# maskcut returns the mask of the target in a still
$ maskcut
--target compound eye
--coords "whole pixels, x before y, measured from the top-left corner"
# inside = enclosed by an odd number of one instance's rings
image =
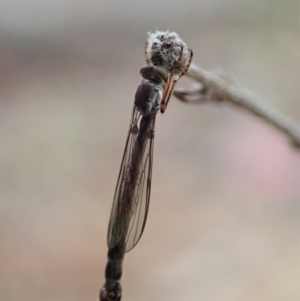
[[[164,81],[162,82],[167,82],[168,78],[168,74],[163,68],[156,66],[145,66],[147,67],[143,67],[140,71],[140,73],[144,79],[151,80],[149,79],[155,80],[159,82]]]
[[[154,72],[157,73],[158,76],[163,79],[164,82],[167,82],[168,80],[168,72],[163,69],[163,68],[156,66],[152,67],[154,68]]]

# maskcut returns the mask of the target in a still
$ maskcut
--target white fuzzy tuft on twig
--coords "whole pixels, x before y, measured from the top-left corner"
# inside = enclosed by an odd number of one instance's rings
[[[158,66],[170,73],[172,72],[176,75],[179,75],[184,71],[188,64],[191,55],[186,44],[183,41],[176,32],[164,31],[157,31],[154,33],[149,32],[145,50],[148,63]]]

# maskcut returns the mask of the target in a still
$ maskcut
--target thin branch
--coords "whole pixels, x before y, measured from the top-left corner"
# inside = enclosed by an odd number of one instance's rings
[[[239,107],[263,119],[287,135],[291,139],[292,145],[300,150],[300,125],[293,120],[285,116],[277,111],[269,105],[261,98],[243,87],[238,83],[227,75],[214,72],[208,72],[193,64],[192,64],[187,74],[187,76],[193,79],[199,83],[198,87],[192,90],[188,90],[184,89],[178,90],[173,93],[177,98],[186,103],[225,102]]]

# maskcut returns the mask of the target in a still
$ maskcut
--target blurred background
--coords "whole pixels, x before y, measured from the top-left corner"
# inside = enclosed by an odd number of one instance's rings
[[[232,0],[139,1],[1,0],[0,5],[0,188],[0,300],[24,300],[61,301],[98,300],[98,292],[103,284],[107,250],[106,235],[112,201],[131,113],[135,91],[140,81],[139,69],[145,64],[144,47],[148,31],[175,30],[194,51],[194,63],[206,69],[222,68],[237,78],[244,86],[268,100],[272,106],[299,122],[300,68],[299,1],[289,0],[266,1]],[[221,105],[186,105],[173,97],[166,113],[157,117],[151,202],[146,229],[138,246],[126,255],[122,283],[124,301],[152,300],[259,301],[299,300],[300,266],[299,258],[300,240],[300,165],[299,154],[290,145],[286,137],[264,122],[239,110]],[[177,86],[191,88],[195,83],[184,77]]]

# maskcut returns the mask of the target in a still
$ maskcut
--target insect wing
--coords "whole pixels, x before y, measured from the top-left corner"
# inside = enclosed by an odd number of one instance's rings
[[[128,133],[124,151],[123,156],[116,187],[114,197],[111,213],[108,230],[107,238],[107,242],[108,248],[114,247],[121,239],[126,231],[126,221],[129,217],[124,208],[124,204],[122,204],[122,194],[124,190],[125,182],[126,171],[128,167],[129,163],[131,159],[132,150],[134,146],[137,136],[138,129],[137,128],[137,124],[140,114],[134,106],[131,120]]]
[[[128,171],[132,166],[133,155],[139,131],[137,125],[140,115],[135,106],[134,108],[124,151],[114,198],[109,225],[107,241],[109,249],[113,247],[120,242],[126,245],[126,251],[131,250],[138,242],[142,234],[146,222],[149,205],[151,184],[152,167],[154,126],[155,124],[156,114],[150,117],[150,123],[146,133],[147,136],[145,142],[140,150],[142,152],[141,157],[141,161],[138,165],[137,176],[136,182],[131,194],[127,191],[132,184],[128,180]]]
[[[125,252],[129,252],[138,242],[143,232],[146,223],[148,212],[150,200],[151,185],[152,171],[153,158],[154,138],[154,133],[156,114],[151,117],[153,119],[148,132],[148,137],[145,148],[142,161],[139,168],[139,172],[137,182],[134,193],[133,202],[132,214],[129,225],[125,240],[126,244]]]

